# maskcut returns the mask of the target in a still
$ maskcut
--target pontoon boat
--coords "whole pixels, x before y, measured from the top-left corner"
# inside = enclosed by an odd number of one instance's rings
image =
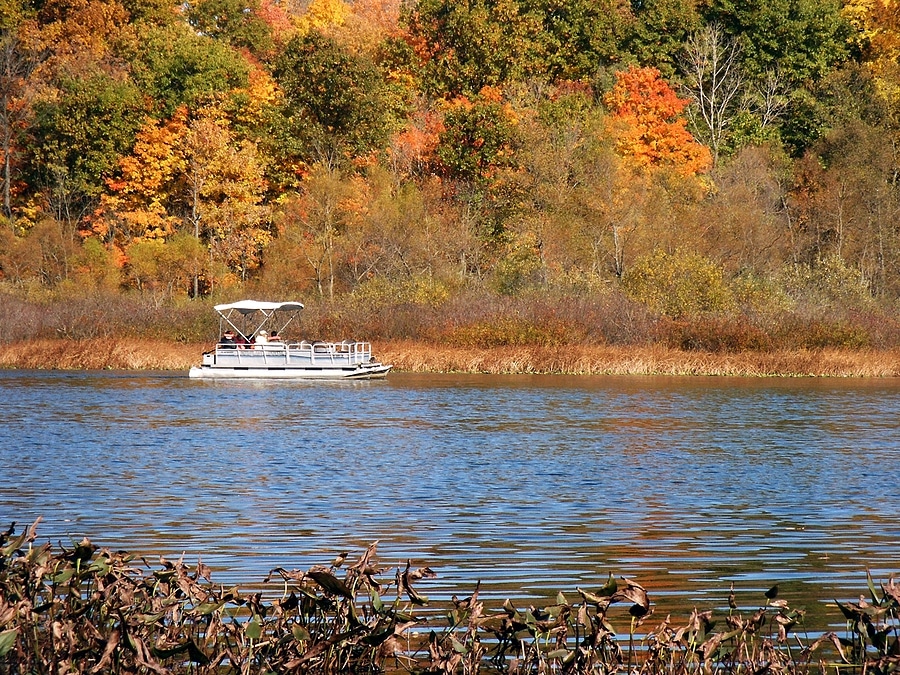
[[[203,354],[201,365],[192,367],[189,372],[190,378],[322,378],[371,379],[385,377],[392,367],[381,363],[373,356],[370,343],[355,341],[330,342],[314,341],[289,341],[284,332],[297,317],[304,306],[298,302],[283,302],[279,303],[245,300],[235,303],[218,305],[214,307],[220,318],[219,340],[214,349]],[[278,341],[269,340],[270,335],[278,335]]]

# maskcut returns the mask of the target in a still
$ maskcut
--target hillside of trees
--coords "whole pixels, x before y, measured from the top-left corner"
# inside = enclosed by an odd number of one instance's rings
[[[0,0],[0,301],[8,324],[16,306],[112,315],[123,329],[139,334],[146,307],[179,312],[241,297],[303,300],[320,327],[362,324],[371,338],[444,340],[469,345],[575,342],[635,343],[658,340],[681,348],[731,350],[812,347],[891,348],[900,345],[900,11],[897,0],[187,0]],[[5,340],[67,329],[44,324],[18,333],[5,325]]]

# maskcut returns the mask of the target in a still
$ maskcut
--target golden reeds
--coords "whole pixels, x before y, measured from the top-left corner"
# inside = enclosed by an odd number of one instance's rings
[[[392,363],[397,371],[416,372],[448,372],[502,374],[573,374],[771,376],[813,377],[900,377],[900,350],[879,351],[875,350],[802,349],[765,352],[716,353],[678,350],[658,345],[643,346],[573,345],[548,346],[462,347],[420,342],[393,341],[374,344],[375,353],[384,363]],[[186,370],[199,362],[201,353],[212,345],[177,343],[126,338],[84,340],[40,339],[0,345],[0,367],[22,369],[154,370]]]
[[[55,339],[38,339],[0,345],[0,367],[20,369],[99,370],[186,370],[192,365],[199,362],[202,347],[198,345],[182,344],[164,341],[154,341],[129,338],[117,339],[105,339],[73,340]]]
[[[500,347],[485,349],[413,343],[390,342],[378,346],[377,353],[384,362],[393,363],[397,370],[415,372],[473,372],[493,374],[521,373],[660,375],[785,376],[850,377],[894,377],[900,375],[900,351],[789,350],[772,352],[713,353],[676,350],[661,346],[589,346],[577,345],[546,347]]]

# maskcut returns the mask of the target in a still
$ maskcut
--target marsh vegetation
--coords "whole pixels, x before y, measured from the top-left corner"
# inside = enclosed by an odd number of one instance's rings
[[[0,673],[376,673],[638,673],[642,675],[736,673],[868,673],[884,675],[900,670],[900,589],[892,578],[878,585],[868,578],[869,599],[837,604],[847,621],[845,634],[808,635],[803,628],[803,609],[790,607],[772,586],[754,610],[740,609],[731,590],[727,612],[695,611],[687,618],[655,616],[651,592],[631,580],[611,576],[601,589],[566,589],[549,606],[516,607],[509,601],[492,608],[480,599],[478,584],[466,598],[454,598],[444,606],[432,608],[419,583],[437,573],[429,567],[385,566],[377,560],[375,543],[357,558],[344,553],[307,571],[274,568],[264,580],[272,590],[250,594],[215,584],[205,563],[161,559],[157,562],[98,547],[86,539],[68,548],[37,544],[37,522],[17,535],[13,525],[0,538]]]
[[[613,289],[595,297],[569,298],[540,295],[527,298],[470,295],[434,305],[399,299],[348,298],[343,303],[309,301],[301,324],[293,327],[299,339],[365,338],[372,341],[380,359],[408,372],[456,372],[517,373],[847,376],[900,376],[900,324],[895,317],[880,313],[854,315],[856,323],[824,318],[820,310],[789,312],[774,316],[704,315],[676,321],[651,312]],[[209,300],[157,304],[139,296],[100,294],[47,302],[2,295],[0,306],[0,367],[82,369],[187,370],[216,339],[218,328]]]

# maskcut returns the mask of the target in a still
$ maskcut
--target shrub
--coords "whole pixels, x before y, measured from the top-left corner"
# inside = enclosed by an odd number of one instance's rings
[[[622,280],[623,288],[632,298],[659,313],[672,318],[680,318],[710,312],[728,310],[734,306],[734,297],[724,279],[722,268],[706,258],[696,253],[679,250],[672,254],[659,250],[640,259],[627,271]]]
[[[382,308],[400,304],[408,304],[432,307],[438,307],[448,300],[452,290],[448,284],[428,275],[416,275],[397,279],[388,279],[384,277],[376,277],[367,280],[358,286],[352,293],[349,299],[353,305],[366,305]]]
[[[871,346],[871,339],[866,329],[862,326],[854,325],[843,319],[832,320],[824,319],[814,319],[807,321],[790,321],[781,327],[785,342],[791,346],[814,349],[823,348],[836,348],[859,349]]]
[[[659,339],[670,347],[690,351],[699,351],[733,353],[749,351],[767,351],[773,347],[772,339],[766,332],[750,322],[749,317],[742,315],[721,317],[698,317],[692,320],[661,320],[658,329]]]
[[[843,259],[835,255],[819,259],[808,265],[794,265],[782,271],[781,282],[789,296],[799,305],[809,307],[862,308],[871,306],[873,301],[870,290],[859,272],[847,266]]]
[[[486,348],[505,346],[554,346],[582,342],[584,336],[578,334],[579,328],[558,320],[544,321],[539,323],[516,317],[499,317],[489,321],[463,326],[450,330],[446,336],[446,342],[460,346]]]

